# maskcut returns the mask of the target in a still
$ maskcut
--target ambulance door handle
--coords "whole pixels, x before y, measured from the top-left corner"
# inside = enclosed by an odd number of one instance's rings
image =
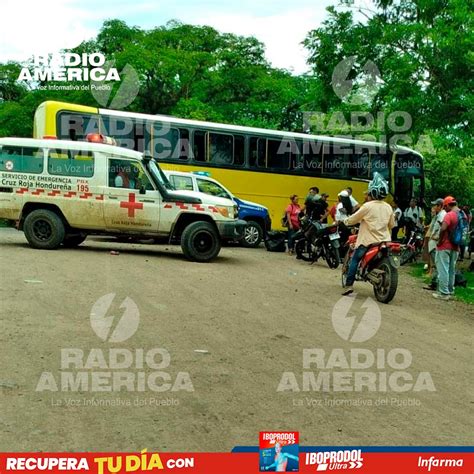
[[[139,199],[139,202],[148,203],[155,203],[155,201],[154,200],[144,199]]]
[[[118,199],[118,196],[113,196],[109,195],[109,199],[113,199],[116,200]]]

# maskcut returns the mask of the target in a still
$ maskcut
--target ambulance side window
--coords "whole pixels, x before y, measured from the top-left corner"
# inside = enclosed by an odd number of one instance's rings
[[[49,174],[66,176],[81,177],[92,177],[94,173],[94,155],[92,151],[76,150],[72,150],[50,149],[48,152],[48,170]]]
[[[109,187],[119,188],[134,189],[139,190],[143,186],[147,190],[153,190],[154,188],[140,163],[128,160],[114,159],[109,159],[109,167],[108,171],[109,181]]]
[[[170,175],[168,179],[176,190],[189,190],[193,191],[193,184],[192,177],[188,177],[176,175]]]
[[[29,147],[11,146],[6,145],[2,147],[0,155],[0,171],[20,172],[31,173],[41,173],[43,169],[44,153],[43,149]]]

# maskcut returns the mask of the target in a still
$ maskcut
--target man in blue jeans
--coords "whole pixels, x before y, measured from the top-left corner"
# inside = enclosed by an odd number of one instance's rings
[[[395,224],[393,211],[391,206],[382,200],[388,195],[388,184],[379,173],[375,172],[373,180],[369,183],[368,194],[372,200],[363,204],[357,212],[343,221],[345,225],[352,225],[360,223],[360,227],[355,245],[356,247],[349,264],[349,268],[347,272],[345,287],[342,295],[348,295],[353,293],[353,287],[359,263],[370,245],[378,243],[391,241],[391,230]]]
[[[444,204],[446,212],[440,230],[438,244],[436,248],[436,260],[435,260],[438,277],[438,291],[433,293],[433,297],[443,300],[449,300],[454,293],[455,273],[455,268],[459,253],[459,246],[452,243],[450,237],[457,225],[458,221],[458,213],[459,209],[455,198],[451,196],[447,196],[444,200]]]

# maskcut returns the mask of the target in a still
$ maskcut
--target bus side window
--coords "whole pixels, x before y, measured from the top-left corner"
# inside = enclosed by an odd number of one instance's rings
[[[321,142],[315,140],[303,141],[302,149],[303,169],[306,173],[312,176],[319,176],[322,174],[323,158],[322,152],[325,145]]]
[[[213,163],[218,164],[231,165],[233,162],[233,136],[231,135],[216,133],[209,133],[209,152],[210,154],[209,161]]]
[[[266,154],[267,140],[264,138],[255,137],[251,137],[249,147],[249,163],[250,167],[266,168]]]
[[[281,140],[267,140],[268,148],[267,164],[268,168],[272,168],[276,169],[287,170],[289,169],[290,159],[290,155],[291,145],[289,145],[288,140],[283,139]]]
[[[369,170],[369,152],[366,148],[365,152],[361,150],[356,146],[350,156],[349,165],[349,176],[357,178],[363,178],[367,179]]]
[[[233,164],[239,166],[244,165],[245,161],[245,140],[244,136],[240,135],[235,135],[234,138],[234,157]]]
[[[179,139],[176,144],[176,146],[173,152],[173,159],[186,160],[190,157],[190,135],[188,129],[179,128]]]
[[[17,146],[7,146],[2,147],[0,158],[0,171],[24,172],[29,173],[41,173],[43,169],[44,153],[43,149]]]
[[[193,141],[193,155],[195,161],[203,162],[207,161],[206,145],[207,139],[207,133],[203,131],[195,130],[193,136],[194,140]]]
[[[291,139],[287,140],[288,145],[291,152],[290,163],[290,170],[302,170],[303,168],[302,142],[303,141]]]
[[[370,158],[370,173],[369,178],[373,178],[373,174],[376,172],[380,173],[384,179],[390,181],[390,161],[389,156],[385,153],[371,153]]]
[[[133,126],[133,130],[134,150],[141,152],[149,149],[151,135],[150,134],[150,129],[152,124],[148,123],[138,122],[134,122]]]
[[[84,141],[89,133],[99,133],[99,116],[92,114],[84,114],[65,112],[59,112],[57,120],[57,134],[59,139],[68,139],[74,141]]]
[[[325,144],[323,148],[323,174],[339,178],[346,176],[346,170],[349,166],[349,161],[351,153],[347,145],[334,144],[330,146]]]
[[[176,159],[175,153],[177,148],[179,148],[180,134],[180,130],[170,127],[168,123],[155,122],[153,125],[153,138],[152,155],[159,160],[165,160]]]
[[[100,132],[117,140],[117,146],[118,146],[133,150],[137,144],[135,137],[135,129],[133,121],[130,119],[120,117],[108,116],[103,116],[103,130]]]

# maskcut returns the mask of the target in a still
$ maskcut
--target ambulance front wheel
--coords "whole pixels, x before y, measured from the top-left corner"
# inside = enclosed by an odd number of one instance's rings
[[[82,243],[84,242],[87,237],[87,234],[83,233],[78,233],[80,234],[76,234],[66,235],[63,242],[64,247],[69,248],[73,248],[78,246]]]
[[[33,248],[44,249],[57,249],[64,240],[65,236],[65,227],[63,221],[55,212],[45,209],[39,209],[33,211],[26,217],[23,228],[26,237],[29,243]]]
[[[210,222],[194,222],[187,226],[184,230],[181,237],[181,245],[183,253],[190,260],[200,262],[207,262],[215,258],[219,254],[221,247],[220,238],[216,228]]]

